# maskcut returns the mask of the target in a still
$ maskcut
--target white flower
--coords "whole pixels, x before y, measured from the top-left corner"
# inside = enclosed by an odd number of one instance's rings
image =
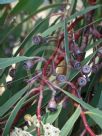
[[[43,126],[44,132],[44,136],[60,136],[60,130],[52,125],[48,123],[44,125]]]
[[[16,127],[10,134],[10,136],[32,136],[30,133],[21,129]]]
[[[33,124],[34,126],[39,128],[40,126],[40,124],[38,120],[36,115],[32,117],[33,121]]]

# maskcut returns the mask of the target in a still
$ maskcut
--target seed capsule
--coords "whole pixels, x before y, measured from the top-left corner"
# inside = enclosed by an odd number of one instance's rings
[[[67,80],[65,75],[59,75],[56,77],[56,81],[57,79],[58,81],[63,82]]]
[[[97,52],[97,55],[100,57],[102,57],[102,47],[100,47]]]
[[[78,55],[82,54],[80,50],[78,48],[76,51],[75,49],[75,54]]]
[[[81,67],[81,63],[78,61],[76,60],[72,62],[72,66],[77,70],[79,70]]]
[[[57,105],[55,100],[53,99],[51,99],[48,104],[48,110],[52,112],[55,112],[57,109]]]
[[[9,72],[9,74],[13,79],[15,76],[16,69],[15,68],[11,68]]]
[[[98,72],[98,69],[99,71],[102,67],[102,61],[100,64],[96,64],[92,66],[92,70],[94,73]]]
[[[37,35],[33,36],[32,40],[35,45],[38,45],[44,42],[44,38],[40,35]]]
[[[70,49],[74,54],[76,56],[80,56],[78,55],[82,54],[82,52],[77,44],[71,43]]]
[[[26,60],[28,61],[25,61],[23,65],[24,69],[29,69],[33,68],[34,64],[35,63],[31,60]]]
[[[87,84],[87,81],[85,77],[80,77],[79,76],[78,81],[79,86],[83,87],[84,86]]]
[[[92,72],[95,73],[97,72],[99,68],[98,64],[94,65],[92,67]]]
[[[82,53],[79,47],[76,45],[77,46],[73,46],[73,50],[75,55],[78,56],[82,54]]]
[[[89,65],[84,65],[82,68],[83,75],[84,74],[89,74],[91,71],[91,69]]]

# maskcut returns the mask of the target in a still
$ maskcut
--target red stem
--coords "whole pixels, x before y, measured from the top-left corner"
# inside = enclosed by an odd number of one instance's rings
[[[96,0],[88,0],[88,3],[91,5],[95,5],[96,4]]]
[[[81,117],[86,130],[90,135],[91,136],[95,136],[94,132],[93,132],[87,122],[86,117],[82,108],[81,109]],[[77,94],[77,97],[80,98],[82,97],[78,95],[81,95],[79,94],[78,94],[76,86],[72,83],[69,82],[69,84],[72,88],[72,94],[75,94],[73,95]],[[79,106],[76,104],[75,102],[75,106]],[[81,107],[81,106],[80,105],[80,107]]]
[[[96,136],[94,133],[91,129],[87,122],[86,117],[81,107],[81,117],[86,130],[90,135],[91,136]]]
[[[55,56],[57,52],[57,51],[61,44],[63,37],[61,37],[58,41],[57,47],[56,48],[54,52],[47,62],[46,62],[44,66],[42,75],[43,75],[45,79],[46,77],[46,73],[48,66],[52,61],[52,59],[53,61]]]
[[[43,87],[42,83],[40,87],[40,91],[39,98],[37,108],[37,118],[40,124],[41,122],[41,106],[43,98]],[[37,135],[40,136],[40,127],[38,127],[37,130]]]
[[[37,110],[37,117],[40,124],[41,121],[41,106],[43,98],[43,90],[45,83],[44,79],[48,78],[47,77],[47,70],[48,66],[54,59],[60,46],[62,41],[63,41],[64,37],[64,33],[62,33],[61,37],[58,41],[57,46],[53,54],[52,55],[45,64],[42,71],[42,78],[40,87],[40,91],[38,103]],[[69,31],[77,24],[75,23],[81,19],[83,18],[81,17],[80,17],[74,21],[68,28],[68,32]],[[37,135],[40,136],[40,128],[37,128]]]

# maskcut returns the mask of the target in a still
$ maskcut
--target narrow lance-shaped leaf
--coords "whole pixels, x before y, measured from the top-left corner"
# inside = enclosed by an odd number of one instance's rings
[[[87,49],[86,47],[85,51],[89,51],[88,50],[93,48],[96,47],[98,47],[96,46],[102,43],[102,39],[99,39],[99,40],[92,44],[87,46]]]
[[[17,25],[10,29],[10,31],[8,31],[6,35],[1,39],[0,44],[3,43],[10,34],[10,33],[15,32],[16,32],[19,27],[25,22],[28,20],[33,16],[45,10],[56,7],[62,5],[62,3],[57,3],[59,4],[52,4],[41,8],[33,12],[27,17],[23,20],[21,20],[23,21],[17,24]]]
[[[76,11],[76,7],[77,3],[75,0],[72,0],[71,3],[70,10],[69,8],[69,13],[68,14],[70,15]]]
[[[0,0],[0,4],[8,4],[16,1],[17,0]]]
[[[67,18],[67,24],[69,22],[78,16],[81,16],[94,9],[101,7],[101,5],[94,5],[96,6],[91,6],[84,9],[79,12],[74,13],[74,14]],[[45,31],[42,35],[45,36],[52,34],[52,32],[57,30],[58,28],[63,27],[64,22],[63,21],[59,22],[58,24],[56,24]]]
[[[26,60],[33,59],[35,57],[31,57],[21,56],[17,56],[19,57],[6,58],[0,58],[0,69],[6,68],[7,67],[13,64]]]
[[[98,106],[101,110],[102,108],[102,89],[101,92],[100,98],[98,104]]]
[[[32,30],[25,38],[20,45],[20,46],[16,52],[15,52],[14,56],[18,56],[17,55],[20,51],[26,44],[28,41],[29,40],[31,39],[34,34],[35,32],[36,34],[36,32],[39,28],[40,27],[42,26],[42,23],[43,25],[48,18],[46,19],[45,17],[45,19],[35,26]],[[31,48],[32,48],[32,47],[31,46]]]
[[[67,136],[70,132],[74,125],[76,121],[80,115],[81,109],[80,111],[80,107],[77,107],[76,111],[75,111],[71,117],[70,117],[61,130],[61,136]]]
[[[28,95],[27,93],[17,104],[11,113],[11,114],[8,119],[3,132],[3,136],[7,136],[8,135],[13,122],[18,112],[21,108],[25,100],[27,99]]]
[[[33,16],[42,11],[47,9],[62,5],[62,3],[57,3],[59,4],[53,4],[42,8],[37,10],[37,11],[28,16],[28,17],[21,22],[10,30],[1,41],[0,43],[2,43],[11,32],[13,32],[21,25]],[[80,16],[87,13],[88,12],[94,9],[101,7],[101,5],[94,5],[96,6],[92,6],[85,8],[87,9],[82,10],[79,12],[77,12],[71,16],[67,19],[67,23],[70,22],[70,21],[78,16]],[[53,33],[51,32],[53,32],[58,29],[58,28],[63,27],[63,21],[62,21],[57,24],[53,26],[48,29],[41,35],[46,36],[47,36],[51,34]]]
[[[23,12],[21,11],[25,12],[30,13],[30,14],[35,11],[36,11],[39,6],[43,3],[43,0],[20,0],[12,10],[11,9],[10,15],[13,15]]]
[[[0,107],[0,117],[2,117],[14,104],[22,97],[24,93],[28,90],[29,86],[27,86],[18,92],[13,96],[5,103]]]
[[[59,106],[58,104],[57,111],[53,113],[49,112],[51,113],[48,113],[48,116],[46,120],[46,123],[51,123],[51,124],[56,120],[60,113],[62,109],[62,104],[60,104]]]
[[[65,47],[66,59],[67,65],[69,63],[70,53],[68,46],[68,37],[67,26],[66,17],[64,20],[64,43]]]
[[[64,93],[69,97],[80,104],[81,106],[88,110],[89,110],[89,114],[88,115],[98,124],[101,129],[102,129],[102,111],[101,111],[98,109],[97,109],[86,103],[81,99],[78,98],[74,96],[68,92],[67,92],[56,85],[54,85],[55,87]]]

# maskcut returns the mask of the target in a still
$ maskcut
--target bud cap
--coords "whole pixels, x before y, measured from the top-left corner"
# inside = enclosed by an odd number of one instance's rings
[[[55,112],[57,109],[57,105],[55,100],[53,99],[51,99],[48,104],[48,110],[52,112]]]
[[[42,36],[40,35],[36,35],[34,36],[33,36],[32,40],[35,45],[37,45],[41,44],[44,40]]]
[[[25,61],[23,65],[24,69],[29,69],[33,68],[33,66],[34,64],[32,60],[28,60],[26,61]]]
[[[89,65],[84,65],[82,68],[82,72],[85,74],[89,74],[91,71],[91,69]]]
[[[57,80],[61,82],[65,82],[67,80],[65,75],[58,75],[56,78]]]
[[[78,81],[79,86],[83,87],[84,86],[87,84],[87,81],[85,77],[80,77],[79,76]]]

